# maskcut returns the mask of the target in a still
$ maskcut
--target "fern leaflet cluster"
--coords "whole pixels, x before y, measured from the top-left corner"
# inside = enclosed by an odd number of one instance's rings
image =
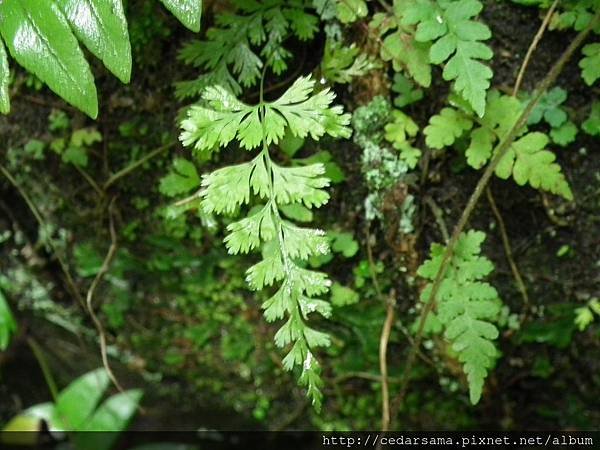
[[[180,99],[199,95],[205,87],[220,84],[233,94],[239,95],[243,89],[256,85],[260,77],[262,68],[266,65],[276,74],[281,74],[288,68],[288,61],[292,55],[283,45],[285,40],[292,36],[305,40],[312,38],[318,30],[318,19],[310,10],[312,3],[308,0],[233,0],[234,13],[222,13],[216,16],[216,26],[207,31],[205,40],[193,40],[182,48],[178,57],[186,63],[202,69],[204,73],[194,80],[176,83],[176,94]]]
[[[491,69],[481,61],[492,59],[493,51],[483,42],[491,37],[491,32],[486,25],[473,19],[481,12],[483,5],[479,0],[395,0],[394,5],[394,13],[391,17],[384,14],[377,15],[371,24],[383,36],[381,54],[384,60],[392,61],[395,71],[406,70],[415,81],[426,88],[431,84],[431,64],[443,65],[443,79],[454,82],[454,90],[465,99],[480,117],[485,113],[486,95],[493,73]]]
[[[484,116],[486,92],[490,85],[490,80],[493,74],[491,69],[479,61],[492,59],[493,54],[492,50],[482,42],[491,37],[491,32],[485,24],[471,19],[479,14],[483,7],[482,3],[477,0],[461,0],[457,1],[441,0],[434,2],[430,0],[417,0],[408,7],[403,18],[404,23],[410,25],[417,25],[415,37],[418,42],[432,42],[429,52],[430,62],[434,64],[444,64],[443,76],[445,80],[454,81],[454,88],[472,107],[479,116]]]
[[[436,313],[431,313],[428,322],[438,322],[443,330],[445,338],[452,343],[452,349],[462,363],[468,383],[471,403],[476,404],[480,400],[484,383],[489,370],[493,367],[499,354],[493,341],[498,337],[498,330],[493,323],[498,319],[502,304],[495,288],[483,280],[493,271],[494,267],[490,260],[481,255],[481,245],[485,239],[485,233],[479,231],[471,230],[461,235],[437,296]],[[431,256],[418,270],[419,275],[430,280],[434,280],[440,267],[446,250],[443,245],[433,244],[431,248]],[[432,283],[428,283],[421,296],[421,301],[427,301],[431,293]]]
[[[283,217],[280,211],[288,205],[303,205],[307,208],[319,207],[328,201],[329,196],[325,189],[330,182],[321,163],[292,167],[281,166],[272,159],[269,150],[270,145],[279,143],[286,132],[300,138],[309,136],[317,140],[326,134],[335,137],[349,137],[349,115],[343,113],[341,106],[330,106],[335,96],[327,89],[313,94],[315,82],[309,77],[300,77],[279,99],[251,106],[240,101],[230,92],[219,86],[207,88],[203,96],[204,104],[191,107],[182,125],[181,141],[204,153],[227,145],[235,139],[245,150],[262,149],[248,162],[219,169],[202,177],[201,202],[204,213],[234,215],[244,206],[255,203],[248,216],[228,225],[225,243],[231,254],[246,253],[261,248],[262,260],[247,270],[247,282],[254,291],[278,285],[275,292],[263,305],[264,315],[269,322],[287,319],[275,336],[276,346],[292,347],[283,361],[285,369],[290,370],[299,365],[302,369],[299,383],[306,387],[315,407],[319,408],[321,402],[319,365],[313,353],[314,348],[329,345],[329,336],[308,326],[306,322],[310,314],[315,312],[327,317],[330,313],[330,305],[317,297],[326,293],[331,283],[324,273],[306,269],[304,262],[312,257],[329,254],[329,244],[324,231],[299,227]]]
[[[517,98],[500,94],[496,91],[491,91],[488,97],[485,116],[476,120],[468,105],[456,101],[457,107],[445,107],[438,115],[432,116],[428,125],[424,130],[427,144],[432,148],[439,149],[455,144],[467,131],[471,130],[466,152],[467,164],[476,169],[482,168],[491,158],[494,146],[509,132],[523,109],[523,105]],[[555,161],[555,154],[545,148],[551,140],[546,134],[538,131],[530,132],[525,127],[501,160],[495,171],[498,177],[504,179],[513,178],[518,185],[528,184],[537,189],[544,190],[571,200],[574,196],[560,167]]]

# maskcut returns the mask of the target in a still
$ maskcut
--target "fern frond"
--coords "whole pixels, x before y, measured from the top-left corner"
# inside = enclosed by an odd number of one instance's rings
[[[413,0],[406,8],[401,22],[405,25],[417,25],[415,38],[418,42],[432,43],[429,53],[430,62],[434,64],[444,64],[443,79],[454,82],[454,88],[472,107],[481,118],[485,113],[486,95],[493,73],[489,67],[481,62],[492,58],[493,54],[492,50],[482,42],[491,37],[491,32],[486,25],[472,19],[479,14],[483,7],[479,0],[460,0],[456,1],[440,0],[434,2],[430,0]]]
[[[482,243],[485,239],[485,233],[479,231],[471,230],[460,237],[436,299],[437,314],[427,320],[433,319],[441,325],[445,338],[452,343],[452,348],[461,362],[468,382],[471,403],[476,404],[480,400],[485,379],[489,371],[494,365],[499,353],[493,341],[498,337],[498,330],[494,324],[500,312],[501,303],[496,289],[483,280],[493,271],[493,264],[485,257],[480,255]],[[445,253],[445,247],[434,243],[431,249],[431,256],[418,270],[419,275],[432,281],[435,279]],[[424,290],[421,297],[421,301],[428,301],[431,291],[431,282]]]
[[[311,11],[312,4],[309,0],[237,0],[233,2],[234,11],[216,15],[216,26],[207,31],[205,40],[193,40],[183,47],[178,58],[187,64],[204,70],[203,74],[195,80],[176,83],[176,94],[180,99],[196,95],[208,86],[219,84],[237,96],[243,89],[256,85],[265,64],[279,75],[286,70],[291,53],[284,46],[284,42],[292,35],[301,40],[311,39],[318,30],[318,19]]]
[[[269,146],[278,143],[286,133],[302,138],[309,136],[317,140],[324,135],[348,137],[350,116],[344,113],[341,107],[331,105],[335,95],[327,89],[313,94],[315,82],[309,77],[299,77],[281,97],[272,102],[261,101],[258,105],[250,106],[238,100],[234,94],[221,87],[210,87],[205,92],[202,105],[192,107],[181,124],[182,130],[180,138],[184,144],[202,152],[227,145],[236,140],[242,148],[250,150],[262,144],[262,151],[248,162],[222,168],[202,177],[201,199],[205,213],[234,214],[254,199],[262,203],[253,214],[229,225],[225,243],[230,254],[245,253],[262,248],[262,259],[247,270],[246,281],[252,290],[261,290],[279,284],[273,296],[263,304],[266,320],[272,321],[288,318],[275,335],[275,343],[281,347],[292,346],[283,363],[288,370],[301,366],[300,384],[304,385],[316,408],[320,407],[322,382],[319,375],[320,367],[313,353],[313,348],[330,345],[328,335],[308,327],[306,321],[312,311],[328,317],[331,308],[325,301],[314,297],[327,293],[331,283],[325,274],[303,268],[301,261],[329,253],[329,242],[322,230],[299,227],[281,217],[283,207],[301,204],[308,208],[319,207],[328,201],[329,196],[325,189],[331,184],[322,162],[286,168],[277,164],[270,157]]]
[[[479,120],[469,116],[468,112],[449,107],[443,109],[440,115],[433,116],[424,131],[427,145],[433,148],[441,148],[451,145],[477,122],[478,126],[470,134],[470,142],[465,153],[469,165],[478,170],[491,159],[494,147],[511,129],[523,110],[523,106],[517,98],[492,91],[489,93],[485,116]],[[495,170],[496,175],[504,180],[512,177],[520,186],[528,184],[537,189],[544,190],[571,200],[573,196],[568,183],[555,159],[555,155],[545,148],[551,140],[546,134],[539,132],[529,132],[525,127],[517,132],[518,138],[511,146]],[[534,120],[540,120],[543,116],[548,120],[562,123],[567,117],[558,116],[552,105],[557,101],[560,105],[561,99],[557,98],[553,103],[549,100],[545,107],[539,110],[539,118],[534,116]],[[549,119],[544,115],[549,114]]]

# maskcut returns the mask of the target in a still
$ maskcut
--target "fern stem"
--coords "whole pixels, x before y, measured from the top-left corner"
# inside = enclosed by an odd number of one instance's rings
[[[382,404],[382,427],[381,431],[388,431],[390,426],[390,409],[389,386],[387,356],[387,352],[389,340],[395,316],[394,306],[393,289],[386,303],[386,317],[380,338],[379,351],[379,358],[381,378]]]
[[[523,299],[524,312],[520,322],[523,323],[528,315],[530,302],[526,286],[514,258],[512,249],[504,221],[498,208],[492,191],[490,185],[486,189],[487,198],[493,213],[496,218],[501,236],[506,257],[510,267],[518,289]]]
[[[530,60],[542,37],[559,2],[559,0],[555,0],[547,12],[542,22],[527,51],[526,55],[520,68],[518,73],[514,87],[511,95],[516,97],[518,93],[526,70]]]
[[[97,316],[94,310],[93,300],[95,292],[97,288],[110,268],[117,251],[117,236],[114,224],[114,208],[116,197],[113,197],[108,207],[109,225],[109,230],[111,239],[111,243],[104,259],[101,267],[91,284],[86,295],[86,302],[87,310],[97,330],[99,337],[102,363],[110,379],[116,388],[123,394],[124,390],[115,375],[110,365],[108,358],[106,334],[102,323]]]
[[[175,146],[176,142],[174,141],[157,148],[152,151],[143,157],[122,169],[114,174],[106,181],[102,187],[104,192],[118,180],[123,177],[129,174],[145,163],[159,154]]]
[[[532,111],[546,91],[556,80],[566,64],[580,45],[584,42],[588,35],[600,20],[600,11],[598,11],[585,29],[578,34],[552,67],[546,76],[539,84],[534,95],[505,137],[498,143],[493,152],[494,156],[478,182],[465,207],[458,222],[455,227],[450,240],[445,250],[443,259],[432,285],[431,292],[420,314],[414,345],[411,346],[402,378],[403,379],[399,394],[395,405],[398,410],[402,407],[410,381],[410,374],[415,361],[417,351],[422,341],[426,319],[435,306],[435,301],[445,275],[451,261],[460,236],[467,224],[479,200],[483,194],[496,168],[509,149],[521,129],[525,126]]]

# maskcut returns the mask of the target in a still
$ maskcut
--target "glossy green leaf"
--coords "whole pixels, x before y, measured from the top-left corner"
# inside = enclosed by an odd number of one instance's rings
[[[56,4],[60,7],[78,39],[96,56],[101,59],[106,67],[124,83],[128,83],[130,79],[132,62],[130,45],[126,21],[121,0],[56,0]]]
[[[109,383],[109,379],[106,371],[102,368],[88,373],[82,376],[73,382],[64,390],[59,395],[56,404],[56,412],[57,417],[61,422],[65,429],[70,430],[79,430],[94,410],[101,398]]]
[[[592,104],[592,108],[588,117],[582,124],[582,129],[588,134],[595,136],[600,136],[600,102],[595,102]]]
[[[8,114],[10,110],[10,104],[8,87],[10,79],[10,75],[6,50],[2,41],[0,38],[0,113],[4,114]]]
[[[65,18],[55,3],[42,0],[4,0],[0,4],[0,31],[11,54],[21,65],[41,79],[57,94],[93,118],[97,118],[98,108],[97,95],[91,71]]]
[[[87,433],[78,433],[74,435],[73,439],[78,450],[110,450],[113,446],[120,433],[126,429],[131,419],[134,415],[138,407],[143,392],[139,390],[130,390],[110,397],[98,408],[90,419],[81,427],[81,431],[85,431]]]
[[[16,331],[17,325],[11,312],[7,302],[2,292],[0,290],[0,350],[5,350],[8,346],[10,339],[11,335]]]
[[[199,32],[200,28],[202,8],[202,0],[160,0],[169,11],[185,26],[189,29],[195,32]]]
[[[37,433],[41,430],[42,422],[39,418],[22,414],[15,417],[8,422],[0,432],[0,444],[4,444],[8,446],[36,446],[39,437]]]

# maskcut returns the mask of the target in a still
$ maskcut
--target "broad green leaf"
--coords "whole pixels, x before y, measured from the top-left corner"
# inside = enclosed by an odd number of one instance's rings
[[[192,31],[196,32],[200,31],[202,8],[202,0],[160,0],[169,11],[185,26]]]
[[[580,331],[584,331],[594,320],[594,316],[591,310],[586,306],[575,309],[575,319],[574,321]]]
[[[97,118],[98,108],[97,95],[91,71],[65,18],[56,3],[44,0],[4,0],[0,4],[0,31],[11,54],[21,65],[45,82],[51,89],[68,102],[80,109],[93,118]]]
[[[73,439],[76,444],[76,448],[80,450],[110,450],[119,436],[119,433],[127,429],[128,425],[135,413],[142,397],[142,392],[139,390],[129,390],[112,396],[105,401],[83,425],[81,429],[82,433],[77,433],[73,435]]]
[[[543,118],[551,127],[555,128],[559,127],[566,122],[568,118],[567,113],[563,110],[561,106],[566,100],[568,95],[566,91],[559,87],[555,87],[546,93],[540,100],[534,108],[531,113],[528,120],[528,124],[532,125],[540,122]]]
[[[428,126],[423,130],[426,137],[426,144],[430,147],[436,149],[441,149],[444,147],[452,145],[464,132],[471,129],[473,125],[472,120],[458,111],[452,108],[443,108],[440,114],[431,117]]]
[[[37,446],[39,437],[38,434],[41,431],[43,423],[41,419],[30,415],[21,414],[11,419],[0,432],[0,444],[20,446],[22,445],[32,447]]]
[[[394,99],[394,105],[399,108],[412,104],[422,99],[424,94],[422,90],[414,86],[412,82],[401,73],[396,73],[394,76],[394,81],[391,89],[398,95]]]
[[[357,20],[366,16],[368,12],[368,9],[365,0],[337,0],[337,13],[339,20],[343,23],[351,23]]]
[[[60,393],[56,402],[56,416],[63,428],[67,430],[80,430],[87,420],[92,414],[108,386],[109,379],[105,369],[101,368],[88,373],[80,377],[74,381],[64,390]]]
[[[341,307],[358,303],[360,299],[360,297],[358,293],[350,288],[342,285],[338,283],[334,283],[331,288],[331,302],[333,306],[337,307]]]
[[[538,132],[532,132],[515,141],[501,160],[496,169],[496,174],[501,178],[506,179],[512,175],[516,183],[522,186],[528,183],[534,188],[544,190],[562,196],[568,200],[573,200],[573,195],[568,183],[563,174],[559,165],[554,162],[556,158],[553,153],[544,149],[550,140],[545,134]]]
[[[10,74],[7,56],[3,41],[0,37],[0,113],[4,114],[8,114],[10,110],[9,86],[10,78]]]
[[[130,82],[132,60],[130,44],[126,21],[121,0],[55,0],[63,12],[77,38],[87,47],[89,51],[102,60],[105,66],[124,83]]]
[[[331,246],[333,251],[337,253],[341,253],[344,257],[349,258],[353,257],[357,253],[359,249],[359,245],[352,234],[348,232],[331,232],[332,243]]]
[[[593,102],[592,108],[590,114],[586,120],[582,123],[582,129],[588,134],[594,136],[600,136],[600,101]]]
[[[183,158],[176,158],[173,162],[172,168],[168,174],[160,180],[159,191],[164,195],[171,197],[186,193],[200,186],[201,181],[196,169],[195,165],[191,162]]]
[[[0,290],[0,351],[6,350],[9,344],[11,336],[17,329],[17,324],[11,312],[10,308],[6,299]]]
[[[302,205],[298,204],[291,204],[287,205],[282,205],[280,208],[281,212],[287,217],[298,222],[311,222],[313,219],[313,212],[309,209]]]
[[[413,37],[400,31],[398,31],[385,36],[381,49],[381,56],[384,61],[391,61],[395,71],[399,72],[406,69],[412,78],[420,85],[428,88],[431,84],[431,67],[428,56],[430,44],[426,43],[415,41]]]
[[[559,127],[551,129],[550,136],[553,142],[564,147],[571,143],[575,141],[578,131],[577,127],[572,121],[567,121]]]
[[[321,65],[321,70],[323,77],[332,82],[341,84],[350,83],[355,77],[359,77],[380,66],[375,60],[360,51],[360,50],[354,43],[350,46],[345,46],[329,38],[326,43],[325,49]]]
[[[472,168],[479,169],[488,161],[491,156],[495,137],[492,130],[482,127],[475,130],[471,134],[471,142],[466,151],[467,162]]]
[[[579,61],[579,66],[582,70],[582,76],[587,85],[591,86],[594,82],[600,78],[600,43],[592,43],[583,47],[582,52],[585,56]]]

